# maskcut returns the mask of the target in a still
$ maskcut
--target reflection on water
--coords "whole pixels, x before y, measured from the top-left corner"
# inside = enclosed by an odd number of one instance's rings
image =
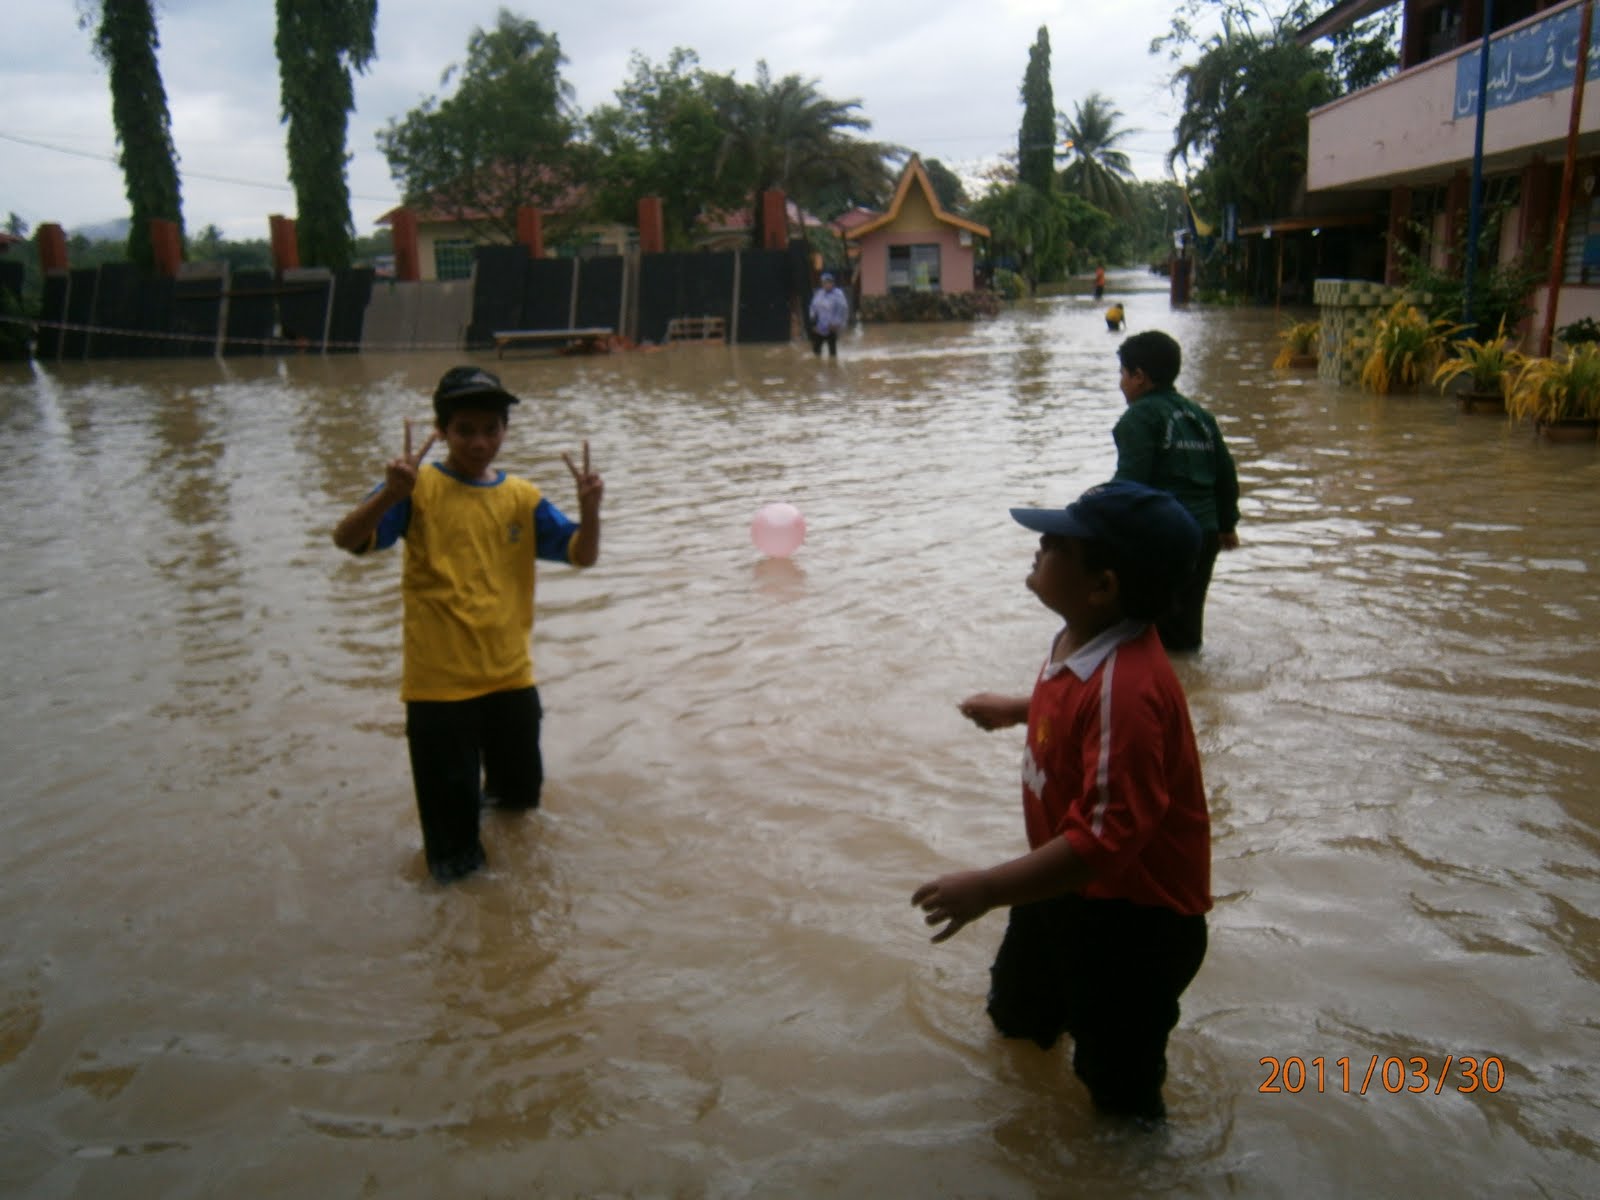
[[[1588,1194],[1597,1169],[1594,1017],[1600,992],[1594,732],[1600,700],[1600,451],[1552,445],[1431,396],[1373,397],[1267,367],[1276,348],[1272,314],[1170,310],[1154,290],[1130,303],[1131,328],[1165,327],[1186,345],[1185,387],[1219,413],[1246,487],[1244,546],[1219,563],[1204,654],[1182,663],[1214,804],[1217,903],[1211,948],[1174,1041],[1170,1130],[1138,1138],[1097,1126],[1060,1055],[996,1042],[981,1011],[998,914],[934,949],[907,899],[919,879],[1020,850],[1015,737],[976,733],[953,707],[971,689],[1028,687],[1052,625],[1022,585],[1033,549],[1006,506],[1063,503],[1112,470],[1116,338],[1087,300],[1040,302],[978,325],[867,329],[820,363],[799,345],[503,362],[519,393],[504,460],[571,504],[561,453],[588,438],[608,488],[604,559],[592,573],[541,569],[535,651],[547,712],[548,801],[533,818],[488,817],[489,873],[443,891],[422,870],[398,705],[398,556],[353,561],[331,548],[331,523],[374,482],[449,359],[430,356],[71,365],[0,375],[6,803],[0,811],[0,1180],[16,1195],[645,1195],[656,1196]],[[748,541],[750,516],[774,499],[802,508],[809,537],[793,559],[763,560]],[[1323,1062],[1322,1088],[1263,1093],[1273,1058]],[[1461,1055],[1497,1059],[1504,1076],[1467,1094],[1458,1064]],[[1426,1058],[1427,1090],[1398,1079]]]

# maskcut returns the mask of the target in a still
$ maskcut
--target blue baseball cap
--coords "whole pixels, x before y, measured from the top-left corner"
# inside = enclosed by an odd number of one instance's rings
[[[823,271],[820,276],[820,281],[831,282],[836,281],[834,276],[831,272]]]
[[[1018,523],[1035,532],[1095,541],[1107,547],[1118,573],[1137,578],[1151,586],[1163,589],[1175,588],[1192,570],[1201,546],[1201,530],[1196,520],[1171,493],[1129,481],[1114,481],[1091,488],[1063,509],[1013,508],[1009,512]]]

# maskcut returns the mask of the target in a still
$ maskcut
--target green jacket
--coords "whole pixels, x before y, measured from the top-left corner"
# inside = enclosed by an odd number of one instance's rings
[[[1239,490],[1235,465],[1212,414],[1171,389],[1146,393],[1129,406],[1112,431],[1119,455],[1114,479],[1139,482],[1174,494],[1207,533],[1230,533],[1239,520],[1238,501]]]

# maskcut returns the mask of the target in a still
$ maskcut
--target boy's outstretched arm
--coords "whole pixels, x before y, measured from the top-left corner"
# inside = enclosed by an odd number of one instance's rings
[[[353,553],[359,553],[368,546],[384,514],[392,507],[409,497],[414,489],[420,464],[438,436],[437,431],[431,433],[420,449],[412,454],[412,421],[408,418],[405,422],[405,439],[403,453],[386,466],[384,484],[359,504],[339,522],[333,533],[333,540],[339,547]]]
[[[924,910],[926,925],[946,925],[931,940],[937,945],[993,908],[1035,902],[1079,889],[1093,878],[1088,864],[1073,851],[1064,837],[1058,836],[1026,855],[986,869],[947,874],[922,885],[913,893],[912,904]]]
[[[971,695],[957,706],[960,712],[984,730],[990,731],[1024,723],[1028,717],[1030,696],[1008,696],[986,692]]]
[[[591,470],[589,443],[585,440],[583,444],[581,470],[564,451],[562,456],[576,482],[579,513],[579,527],[572,537],[571,560],[573,564],[582,567],[592,566],[598,559],[600,545],[601,523],[600,511],[604,485],[601,476]]]

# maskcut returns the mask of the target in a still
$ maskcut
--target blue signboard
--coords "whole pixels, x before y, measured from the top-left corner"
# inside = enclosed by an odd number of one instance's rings
[[[1580,23],[1581,6],[1574,6],[1550,17],[1495,38],[1491,41],[1487,87],[1489,110],[1571,86],[1574,81]],[[1454,117],[1459,119],[1476,114],[1481,48],[1457,59]],[[1600,45],[1590,42],[1585,79],[1600,77]]]

